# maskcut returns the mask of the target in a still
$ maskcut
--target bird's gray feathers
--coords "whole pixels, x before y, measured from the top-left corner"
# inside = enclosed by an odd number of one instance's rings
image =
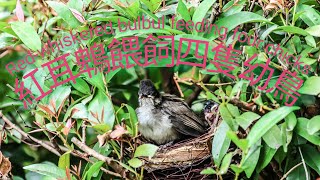
[[[163,94],[162,96],[163,100],[162,107],[162,111],[164,111],[171,116],[168,117],[171,119],[173,125],[176,129],[179,132],[185,135],[194,136],[198,136],[204,133],[206,129],[205,127],[206,127],[205,121],[201,120],[189,107],[183,100],[183,99],[179,98],[176,96],[167,94]]]
[[[196,137],[206,132],[206,122],[198,117],[182,99],[174,95],[164,94],[160,94],[153,84],[151,80],[142,80],[140,83],[140,88],[138,93],[139,97],[139,106],[136,110],[139,121],[139,130],[142,135],[147,139],[152,141],[158,144],[163,144],[183,138],[190,136]]]

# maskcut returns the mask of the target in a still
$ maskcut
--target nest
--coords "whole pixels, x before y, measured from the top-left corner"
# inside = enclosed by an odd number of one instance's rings
[[[211,142],[213,134],[212,133],[208,133],[199,137],[183,141],[168,147],[164,147],[160,148],[154,157],[150,159],[144,159],[144,169],[148,172],[144,175],[146,179],[204,179],[210,178],[206,175],[199,174],[202,170],[208,167],[212,167],[211,152]]]

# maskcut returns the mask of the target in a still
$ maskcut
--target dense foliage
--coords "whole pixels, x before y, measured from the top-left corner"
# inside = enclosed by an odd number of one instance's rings
[[[146,176],[143,157],[152,157],[159,147],[141,142],[137,127],[138,121],[134,110],[138,105],[138,85],[140,80],[150,78],[162,92],[174,94],[183,97],[193,110],[200,114],[205,100],[212,100],[220,104],[217,114],[222,120],[213,132],[210,139],[212,167],[204,167],[201,173],[214,178],[257,179],[258,177],[268,179],[317,179],[320,173],[320,85],[319,68],[320,6],[318,2],[313,0],[250,0],[218,0],[171,0],[167,1],[153,0],[70,0],[66,2],[60,1],[9,0],[0,2],[0,55],[1,59],[0,84],[1,136],[0,138],[2,157],[9,157],[12,168],[13,179],[105,179],[116,178],[140,179]],[[75,84],[71,81],[53,89],[49,95],[25,109],[23,102],[14,91],[17,77],[37,97],[42,94],[30,78],[22,79],[24,75],[38,67],[37,81],[44,90],[48,91],[54,83],[47,69],[40,65],[66,53],[70,53],[67,59],[73,73],[80,72],[81,68],[76,63],[74,52],[81,48],[86,48],[102,43],[109,57],[108,46],[114,38],[120,40],[127,37],[138,36],[141,48],[145,47],[142,42],[151,34],[155,37],[166,35],[174,35],[176,45],[181,38],[209,41],[208,61],[204,69],[188,65],[166,67],[168,60],[148,67],[135,66],[128,69],[118,69],[106,73],[98,72],[94,74],[83,73],[77,78]],[[124,22],[133,21],[141,16],[156,20],[164,15],[166,24],[163,29],[151,29],[130,30],[121,32],[117,29],[114,33],[92,38],[52,52],[36,59],[34,64],[26,64],[26,68],[12,75],[6,70],[6,65],[11,62],[17,64],[19,60],[24,59],[29,50],[36,53],[49,41],[56,41],[70,34],[70,30],[76,33],[111,22],[117,28],[119,20]],[[231,71],[231,75],[239,75],[256,64],[268,65],[274,72],[266,74],[262,66],[249,73],[249,78],[232,78],[223,73],[209,72],[205,69],[218,70],[210,61],[217,54],[210,49],[223,45],[242,52],[237,59],[240,65]],[[278,78],[288,71],[295,75],[289,86],[294,88],[296,80],[303,79],[303,86],[297,91],[300,96],[291,92],[290,96],[298,98],[293,106],[286,106],[287,100],[273,90],[269,92],[264,91],[277,86]],[[205,19],[219,27],[225,27],[224,32],[199,32],[185,28],[179,30],[173,26],[171,19],[174,15],[176,21],[181,20],[199,22]],[[258,46],[246,42],[233,41],[233,36],[239,36],[243,30],[249,36],[264,40]],[[302,58],[285,60],[280,52],[268,53],[265,48],[267,44],[276,44],[288,54]],[[182,60],[192,62],[200,62],[195,53],[191,53]],[[167,46],[177,54],[178,47]],[[189,49],[194,52],[197,47],[194,43]],[[204,48],[200,47],[199,53],[203,56]],[[255,55],[254,60],[248,63],[249,59]],[[130,63],[134,63],[133,59],[129,58]],[[251,82],[260,77],[256,83]],[[238,32],[233,31],[239,26]],[[60,80],[68,77],[63,75]],[[183,44],[184,51],[187,44]],[[126,61],[124,55],[122,61]]]

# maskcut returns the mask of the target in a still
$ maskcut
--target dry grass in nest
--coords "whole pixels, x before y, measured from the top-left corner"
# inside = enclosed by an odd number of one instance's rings
[[[204,169],[208,167],[212,166],[211,153],[211,144],[213,133],[208,133],[199,137],[183,141],[168,147],[160,148],[154,157],[150,159],[146,158],[144,160],[144,168],[147,172],[145,174],[145,179],[204,179],[208,178],[207,175],[201,175],[200,172]]]

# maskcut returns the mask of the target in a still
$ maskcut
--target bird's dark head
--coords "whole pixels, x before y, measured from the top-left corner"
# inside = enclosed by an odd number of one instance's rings
[[[210,100],[208,101],[204,104],[204,113],[209,113],[216,112],[218,108],[219,104],[213,101]]]
[[[212,123],[216,124],[216,122],[215,118],[217,114],[219,108],[219,104],[213,101],[207,101],[204,105],[203,111],[205,119],[209,122],[214,122]]]
[[[140,83],[139,93],[138,91],[139,98],[158,98],[160,97],[160,93],[159,92],[155,87],[152,81],[148,79],[144,80],[143,79]]]

